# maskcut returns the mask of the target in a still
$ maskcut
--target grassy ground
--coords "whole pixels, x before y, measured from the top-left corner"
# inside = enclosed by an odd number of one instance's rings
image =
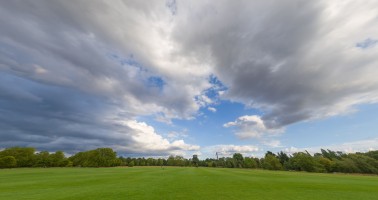
[[[6,169],[0,170],[0,199],[29,199],[86,199],[90,200],[99,199],[214,199],[293,199],[304,199],[308,200],[317,199],[325,200],[330,199],[334,200],[359,199],[363,200],[378,199],[378,176],[369,176],[334,174],[320,174],[288,172],[236,169],[192,168],[176,168],[170,167],[163,169],[159,167],[135,167],[133,168],[60,168],[38,169]]]

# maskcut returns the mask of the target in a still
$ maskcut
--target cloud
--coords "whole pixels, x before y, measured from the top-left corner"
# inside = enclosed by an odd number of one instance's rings
[[[63,1],[57,1],[33,2],[28,5],[16,1],[2,3],[1,10],[1,26],[7,31],[2,31],[0,40],[1,62],[1,70],[6,73],[12,74],[43,83],[72,88],[109,98],[131,113],[148,115],[160,112],[165,114],[165,118],[191,118],[203,104],[199,101],[195,101],[194,97],[200,95],[203,90],[212,87],[206,78],[211,74],[209,68],[187,56],[174,55],[175,43],[166,38],[170,33],[172,23],[170,14],[164,7],[164,2],[147,3],[139,3],[132,1],[117,1],[110,3],[98,1],[90,2],[82,1],[74,6],[70,3]],[[38,9],[28,9],[30,5]]]
[[[275,134],[283,132],[283,129],[271,129],[267,127],[266,126],[263,121],[259,116],[255,115],[246,115],[238,118],[236,121],[232,122],[225,123],[223,126],[227,128],[234,127],[236,128],[235,135],[241,139],[252,138],[260,138],[266,134]]]
[[[0,8],[0,85],[1,107],[0,112],[1,146],[31,145],[48,150],[65,149],[72,151],[90,148],[115,144],[126,152],[133,142],[141,142],[137,135],[143,132],[150,138],[149,148],[163,154],[198,148],[181,140],[169,141],[153,131],[149,125],[135,120],[140,116],[155,116],[157,120],[172,124],[172,119],[193,119],[201,108],[212,108],[218,99],[241,102],[248,106],[262,111],[262,116],[245,116],[228,123],[228,127],[234,127],[239,138],[257,137],[280,130],[293,123],[350,113],[357,104],[376,103],[378,99],[377,59],[378,49],[374,38],[377,32],[376,8],[378,3],[373,0],[362,3],[355,1],[308,1],[304,2],[288,1],[219,1],[215,4],[211,1],[155,1],[151,2],[133,1],[78,1],[74,4],[67,1],[41,1],[26,2],[17,1],[2,1]],[[156,146],[158,141],[164,146]]]
[[[172,15],[176,15],[177,11],[177,4],[176,0],[167,0],[166,3],[167,8],[170,10]]]
[[[131,121],[119,122],[124,126],[130,129],[123,134],[126,134],[126,142],[130,143],[127,145],[121,145],[118,149],[123,150],[126,152],[130,152],[146,154],[160,153],[164,155],[164,154],[168,153],[175,154],[184,154],[183,150],[184,151],[197,151],[200,147],[196,145],[190,145],[185,143],[184,140],[175,140],[171,142],[155,132],[154,127],[150,126],[143,122],[139,122],[134,120],[129,120]]]
[[[283,150],[287,153],[292,153],[304,151],[308,151],[311,153],[315,153],[320,152],[320,149],[324,149],[326,150],[328,149],[334,151],[341,151],[346,153],[365,152],[369,151],[376,150],[378,149],[378,138],[371,138],[373,139],[355,141],[351,142],[347,142],[338,144],[326,145],[327,146],[306,147],[300,147],[302,148],[294,147],[286,148]]]
[[[208,110],[212,112],[216,112],[217,111],[216,108],[212,107],[208,107]]]
[[[0,110],[1,146],[31,146],[36,147],[40,150],[48,150],[53,151],[60,150],[64,150],[69,153],[102,147],[111,147],[120,154],[133,154],[159,156],[166,156],[172,154],[184,154],[189,151],[198,151],[200,146],[187,144],[182,139],[170,141],[155,131],[153,127],[143,122],[139,122],[135,120],[124,118],[118,107],[113,105],[105,100],[91,94],[84,94],[78,91],[67,88],[54,86],[50,86],[13,76],[0,74],[0,92],[3,96],[1,101],[2,109]]]
[[[197,149],[198,146],[188,145],[182,140],[169,142],[153,131],[150,126],[139,122],[131,123],[136,117],[152,115],[170,124],[172,119],[191,119],[203,105],[202,101],[195,99],[205,90],[212,87],[207,78],[211,72],[209,66],[200,63],[194,58],[175,54],[176,43],[169,38],[173,21],[171,12],[178,12],[175,1],[170,2],[170,10],[164,7],[165,2],[116,1],[112,2],[94,1],[79,1],[74,4],[64,1],[40,1],[30,2],[11,1],[0,3],[0,25],[2,29],[0,36],[0,94],[2,98],[0,114],[1,146],[28,145],[44,150],[55,150],[60,149],[72,152],[105,146],[112,146],[125,153],[148,152],[162,154]],[[129,124],[118,124],[119,120],[127,121]],[[136,136],[146,136],[146,141]]]
[[[378,80],[374,75],[378,73],[377,47],[372,40],[363,42],[360,46],[370,46],[363,51],[354,44],[376,35],[378,26],[375,9],[378,5],[377,1],[367,1],[362,4],[355,1],[309,1],[305,2],[287,1],[239,1],[235,2],[221,1],[215,4],[206,1],[182,3],[179,5],[188,9],[180,11],[176,19],[177,23],[173,30],[174,39],[181,44],[181,55],[194,55],[206,62],[210,62],[214,67],[214,74],[229,88],[222,97],[231,100],[241,102],[250,107],[261,110],[265,113],[261,118],[267,128],[272,129],[279,128],[302,121],[326,118],[332,116],[345,114],[352,111],[357,104],[376,103],[378,100]],[[238,10],[238,14],[234,16],[233,10]]]
[[[188,134],[188,130],[187,129],[183,129],[185,130],[179,132],[175,131],[172,131],[167,134],[167,138],[173,140],[171,139],[185,138],[189,136]]]
[[[277,140],[264,140],[266,141],[262,141],[262,145],[263,144],[269,147],[275,148],[282,147],[281,141]]]
[[[255,146],[251,145],[238,145],[229,144],[225,145],[217,145],[205,147],[201,149],[201,155],[203,155],[207,156],[207,158],[215,157],[215,154],[218,153],[218,156],[221,157],[233,157],[231,156],[235,153],[241,153],[245,156],[249,156],[259,151],[259,148]]]

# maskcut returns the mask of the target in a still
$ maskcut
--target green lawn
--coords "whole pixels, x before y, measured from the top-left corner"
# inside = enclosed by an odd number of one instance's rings
[[[193,168],[178,168],[168,167],[164,169],[157,167],[136,167],[132,168],[74,168],[22,169],[0,169],[0,199],[12,200],[25,199],[86,199],[90,200],[99,199],[198,199],[264,199],[268,200],[275,199],[321,199],[343,200],[348,199],[359,200],[378,199],[378,176],[369,176],[334,174],[324,174],[289,172],[237,169]]]

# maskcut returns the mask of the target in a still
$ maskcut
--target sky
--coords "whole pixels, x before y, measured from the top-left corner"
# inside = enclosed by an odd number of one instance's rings
[[[319,152],[321,148],[347,152],[378,150],[378,1],[328,0],[311,1],[297,0],[258,0],[254,1],[198,0],[191,1],[175,0],[142,1],[138,0],[89,1],[41,0],[1,0],[0,8],[0,149],[16,146],[30,146],[42,151],[52,151],[62,150],[68,154],[104,147],[113,148],[119,155],[138,157],[166,157],[170,155],[179,155],[190,158],[195,153],[201,158],[214,158],[217,151],[222,157],[241,152],[244,156],[263,156],[266,151],[291,153],[301,151]]]

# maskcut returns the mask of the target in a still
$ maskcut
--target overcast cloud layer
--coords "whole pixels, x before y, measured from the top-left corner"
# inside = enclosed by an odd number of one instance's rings
[[[186,13],[187,17],[179,23],[175,36],[183,45],[183,53],[187,54],[199,52],[197,57],[201,57],[203,51],[208,51],[212,58],[215,74],[230,88],[225,98],[243,102],[247,105],[266,111],[262,118],[267,127],[271,129],[278,129],[290,124],[305,120],[328,117],[349,112],[354,105],[365,103],[375,103],[378,99],[378,80],[375,76],[378,72],[376,56],[378,52],[376,45],[378,36],[377,1],[367,1],[363,3],[352,1],[293,1],[263,1],[259,2],[225,1],[216,4],[194,5],[196,13],[190,10]],[[201,16],[197,13],[206,13]]]
[[[19,146],[33,146],[43,150],[63,150],[73,152],[107,146],[123,153],[155,156],[200,151],[202,147],[185,142],[184,138],[166,139],[150,125],[137,119],[142,116],[151,116],[161,122],[172,124],[172,119],[190,120],[196,117],[202,107],[214,113],[218,110],[212,106],[220,99],[238,102],[262,112],[261,116],[243,116],[224,124],[224,128],[233,130],[237,138],[263,138],[267,135],[282,134],[287,125],[308,120],[320,119],[352,112],[356,105],[376,103],[378,99],[378,19],[378,2],[374,0],[361,2],[354,1],[202,1],[56,1],[0,1],[0,147]],[[228,152],[256,152],[258,147],[248,146],[219,145],[205,148]],[[218,85],[210,80],[215,77],[228,89],[220,92]],[[212,89],[217,95],[206,95]]]

